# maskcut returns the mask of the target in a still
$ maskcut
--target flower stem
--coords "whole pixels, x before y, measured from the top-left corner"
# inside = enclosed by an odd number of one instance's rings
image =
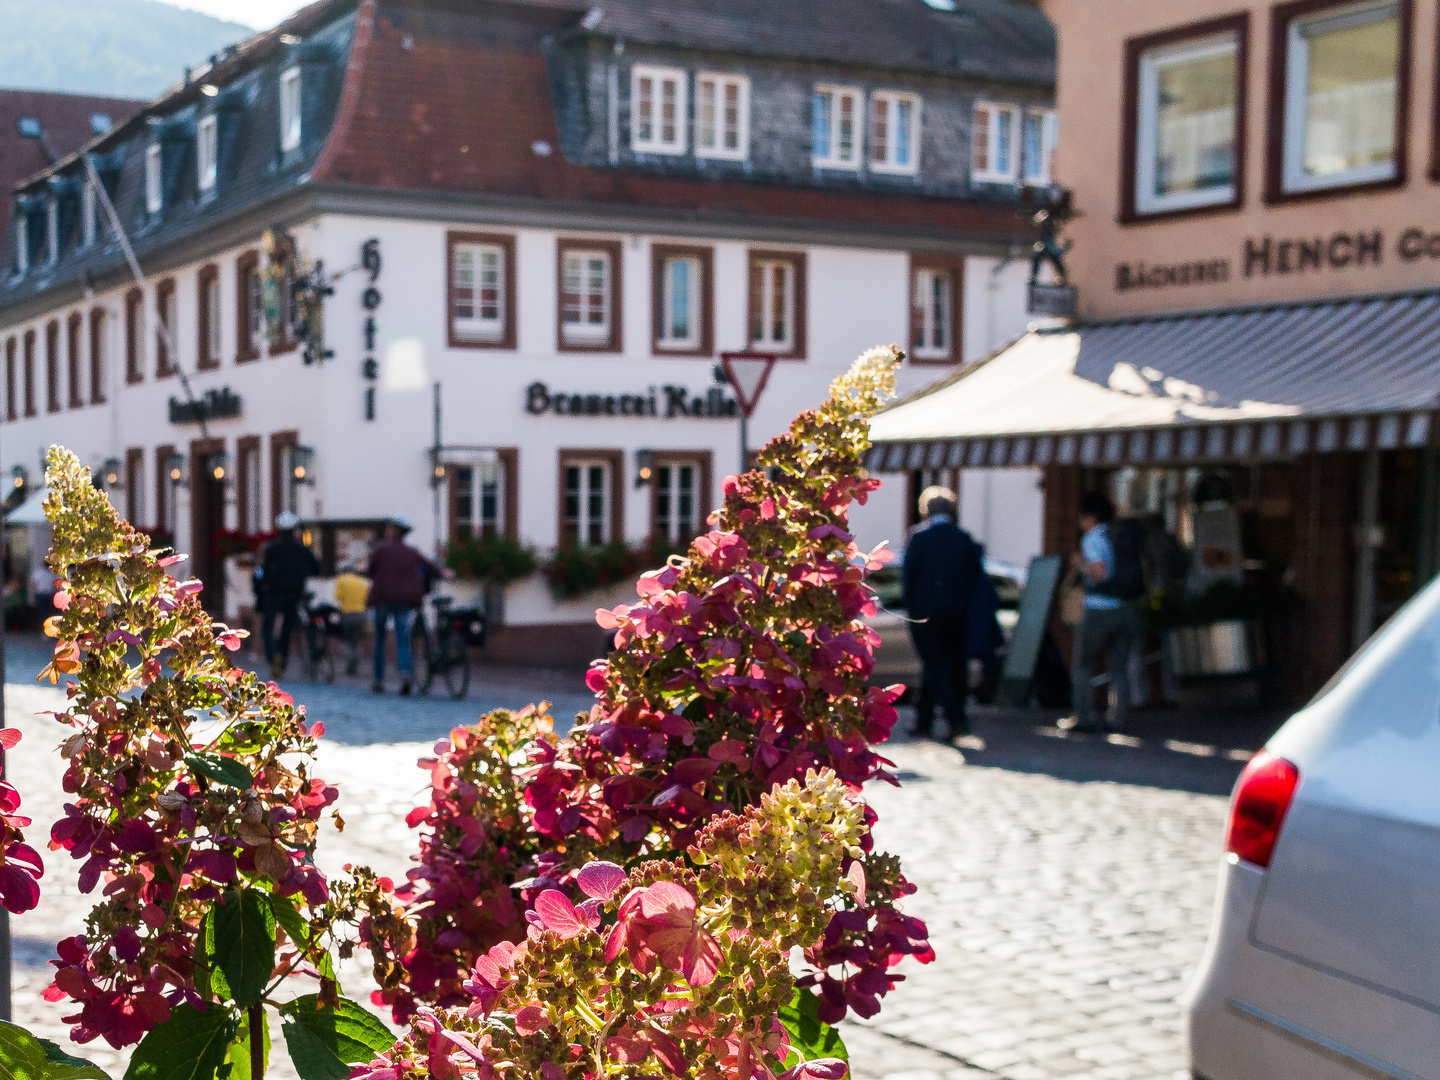
[[[265,1026],[264,1006],[261,1002],[257,1002],[249,1007],[248,1018],[250,1049],[250,1080],[262,1080],[265,1072],[264,1046]]]

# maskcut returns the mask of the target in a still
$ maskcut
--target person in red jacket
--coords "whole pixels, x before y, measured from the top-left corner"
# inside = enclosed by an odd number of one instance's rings
[[[412,685],[412,664],[409,635],[410,617],[422,603],[432,581],[438,577],[453,577],[453,572],[438,566],[404,541],[413,526],[405,515],[396,515],[385,523],[383,540],[372,549],[367,572],[372,584],[369,599],[374,615],[374,677],[372,692],[384,693],[386,625],[393,622],[396,639],[401,695],[409,695]]]

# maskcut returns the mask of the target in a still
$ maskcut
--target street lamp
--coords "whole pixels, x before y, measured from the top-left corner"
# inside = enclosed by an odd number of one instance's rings
[[[100,472],[104,487],[109,490],[118,488],[122,486],[121,468],[122,464],[119,459],[111,457],[104,460]]]
[[[654,454],[652,450],[646,449],[637,449],[635,453],[636,470],[635,479],[635,486],[639,488],[651,482],[654,474]]]
[[[171,451],[166,460],[166,469],[171,485],[176,488],[184,486],[184,472],[186,461],[185,455],[178,451]]]
[[[223,450],[211,451],[206,455],[205,464],[206,469],[211,478],[218,483],[224,484],[228,475],[228,453]]]

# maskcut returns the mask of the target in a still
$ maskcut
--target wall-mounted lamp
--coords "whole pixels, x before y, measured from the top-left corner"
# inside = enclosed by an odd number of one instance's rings
[[[228,465],[228,453],[222,449],[207,454],[205,460],[206,471],[214,482],[225,483],[229,474]]]
[[[654,454],[652,450],[644,449],[635,450],[635,461],[636,465],[635,486],[640,487],[650,483],[654,474]]]
[[[103,486],[108,490],[122,487],[122,475],[121,471],[122,463],[118,458],[106,458],[101,467],[100,474]]]
[[[184,473],[186,461],[185,454],[175,451],[169,454],[166,461],[166,468],[169,479],[173,487],[184,487]]]
[[[26,466],[22,464],[16,464],[12,469],[13,487],[17,489],[23,489],[29,485],[29,472]]]
[[[290,471],[292,484],[299,485],[304,484],[314,486],[313,463],[315,452],[314,448],[305,446],[293,446],[290,451]]]

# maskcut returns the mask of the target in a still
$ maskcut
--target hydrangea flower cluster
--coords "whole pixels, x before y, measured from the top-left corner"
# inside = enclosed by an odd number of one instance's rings
[[[787,959],[791,948],[813,944],[837,911],[856,910],[865,902],[859,843],[867,829],[863,806],[831,770],[775,787],[742,814],[722,812],[696,831],[686,859],[646,861],[627,873],[615,864],[597,860],[582,866],[570,886],[541,890],[527,915],[528,931],[523,943],[500,942],[478,958],[467,984],[472,998],[469,1008],[419,1009],[409,1032],[393,1048],[351,1074],[353,1080],[489,1080],[506,1071],[553,1080],[672,1075],[708,1080],[837,1080],[847,1071],[843,1060],[810,1057],[776,1019],[795,993]]]
[[[88,918],[85,933],[61,942],[49,1001],[69,998],[81,1007],[67,1020],[78,1043],[101,1037],[117,1048],[135,1043],[181,1005],[202,1010],[214,997],[214,972],[206,971],[202,931],[218,900],[253,887],[277,912],[267,916],[272,943],[276,918],[290,933],[296,967],[311,946],[301,913],[327,904],[327,883],[312,861],[318,822],[338,793],[311,771],[319,724],[310,727],[287,694],[229,663],[244,633],[213,622],[199,605],[199,580],[178,580],[167,571],[180,557],[151,550],[148,538],[121,520],[75,455],[56,448],[49,455],[47,512],[55,533],[48,565],[56,577],[56,614],[44,628],[55,641],[53,658],[41,676],[55,683],[65,676],[69,706],[53,716],[71,730],[63,745],[65,791],[74,797],[51,832],[51,845],[82,861],[79,886],[85,893],[103,885],[103,896]]]
[[[18,813],[21,801],[18,791],[8,782],[0,780],[0,905],[13,914],[21,914],[37,907],[40,893],[38,880],[43,874],[43,863],[38,853],[24,841],[23,829],[31,824],[31,819]],[[13,748],[20,741],[21,733],[17,728],[0,728],[0,752]]]
[[[895,781],[873,746],[890,736],[899,689],[868,686],[878,638],[863,620],[877,609],[865,575],[888,561],[888,551],[861,552],[847,530],[847,509],[880,485],[862,470],[869,419],[892,390],[898,350],[878,349],[861,356],[819,409],[805,413],[758,454],[755,471],[725,479],[723,505],[710,519],[711,530],[638,583],[639,602],[596,613],[599,624],[615,633],[615,651],[587,674],[598,701],[563,741],[537,731],[516,732],[511,717],[490,717],[436,747],[431,803],[411,816],[423,828],[419,864],[397,896],[419,927],[403,951],[373,935],[368,938],[384,988],[378,997],[403,1021],[423,1002],[448,1006],[467,996],[464,975],[497,939],[518,939],[523,923],[504,881],[518,882],[518,898],[533,914],[541,896],[570,882],[583,862],[597,859],[625,867],[685,852],[717,816],[745,810],[778,786],[823,767],[855,790],[873,777]],[[854,857],[869,885],[866,904],[839,911],[807,953],[811,968],[802,981],[819,989],[821,1018],[834,1023],[850,1009],[869,1017],[900,977],[892,968],[906,955],[932,960],[925,924],[898,911],[896,902],[912,891],[893,858],[872,851],[868,828]],[[522,785],[524,800],[476,788],[476,762],[486,777]],[[463,835],[470,852],[457,859],[455,842]],[[390,912],[389,900],[376,895],[373,910]]]

